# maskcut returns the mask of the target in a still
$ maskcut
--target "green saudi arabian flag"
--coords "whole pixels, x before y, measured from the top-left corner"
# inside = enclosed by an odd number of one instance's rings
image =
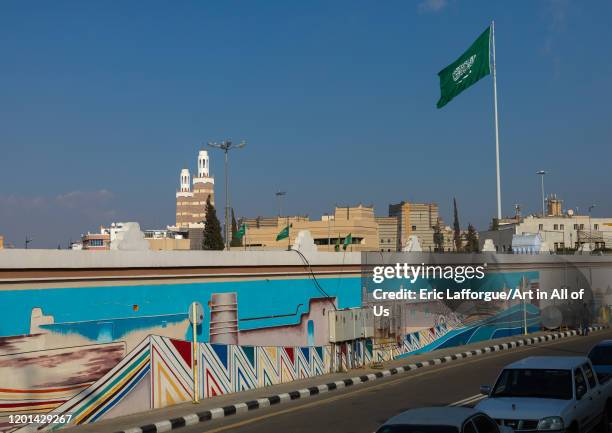
[[[350,233],[345,237],[343,245],[343,250],[346,250],[349,245],[352,244],[352,234]]]
[[[276,241],[280,241],[281,240],[289,237],[289,230],[291,226],[292,225],[287,225],[284,229],[279,232],[276,238]]]
[[[490,27],[488,27],[464,53],[455,61],[438,73],[440,80],[441,97],[437,103],[437,108],[441,108],[462,92],[490,73]]]
[[[247,227],[245,223],[243,223],[240,228],[235,234],[235,238],[238,239],[242,239],[244,236],[246,232]]]

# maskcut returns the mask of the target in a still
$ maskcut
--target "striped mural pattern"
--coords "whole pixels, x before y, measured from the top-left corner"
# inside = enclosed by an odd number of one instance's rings
[[[329,347],[287,347],[265,346],[245,346],[210,344],[199,344],[199,353],[201,377],[200,396],[206,398],[256,388],[264,387],[329,373],[331,368],[331,352]]]

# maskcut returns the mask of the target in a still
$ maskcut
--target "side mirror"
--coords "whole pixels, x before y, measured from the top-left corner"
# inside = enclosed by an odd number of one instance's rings
[[[481,385],[480,388],[480,393],[484,395],[490,395],[491,391],[491,386],[489,385]]]

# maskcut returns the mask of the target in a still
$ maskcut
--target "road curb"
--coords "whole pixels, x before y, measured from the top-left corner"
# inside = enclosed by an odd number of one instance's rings
[[[518,347],[532,345],[579,335],[578,331],[566,331],[530,338],[525,338],[505,343],[459,353],[440,358],[436,358],[426,361],[418,362],[365,375],[354,377],[271,396],[207,410],[120,431],[115,433],[161,433],[204,422],[258,409],[288,402],[293,400],[302,399],[391,376],[430,366],[438,365],[477,356],[488,353],[503,351]],[[598,331],[606,328],[602,326],[589,327],[590,331]]]

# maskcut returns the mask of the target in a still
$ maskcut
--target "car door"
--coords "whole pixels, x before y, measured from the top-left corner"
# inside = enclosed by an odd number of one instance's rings
[[[582,367],[589,390],[587,394],[587,399],[590,403],[589,406],[591,410],[590,411],[589,428],[594,428],[598,423],[603,412],[604,408],[602,404],[603,402],[601,391],[594,373],[592,369],[588,363],[584,363]]]
[[[580,432],[588,432],[591,426],[594,411],[593,409],[594,403],[592,397],[589,392],[587,381],[581,368],[574,368],[574,389],[576,401],[574,408],[575,408],[575,418],[578,422],[580,427]]]

